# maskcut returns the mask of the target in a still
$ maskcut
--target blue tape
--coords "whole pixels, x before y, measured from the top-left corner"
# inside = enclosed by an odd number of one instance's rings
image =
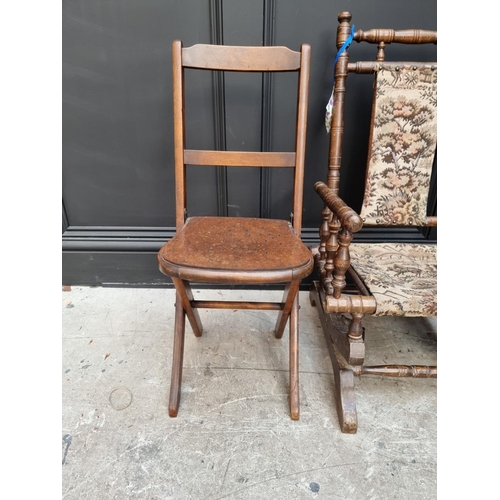
[[[325,122],[325,126],[328,134],[331,129],[331,123],[332,119],[335,82],[335,68],[339,58],[348,48],[353,40],[355,28],[352,24],[350,34],[344,43],[338,51],[335,58],[334,63],[333,85],[332,92],[330,98],[326,107]]]
[[[345,50],[347,50],[351,43],[352,43],[355,31],[355,27],[353,24],[351,27],[351,32],[349,36],[337,53],[337,54],[334,61],[334,82],[335,80],[335,68],[339,58]]]

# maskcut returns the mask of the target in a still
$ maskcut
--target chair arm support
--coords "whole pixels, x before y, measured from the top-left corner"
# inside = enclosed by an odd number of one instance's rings
[[[342,226],[352,233],[356,233],[362,228],[363,224],[361,217],[352,209],[346,205],[344,201],[337,195],[333,193],[331,189],[325,183],[318,181],[314,187],[315,190],[326,205],[338,218]]]

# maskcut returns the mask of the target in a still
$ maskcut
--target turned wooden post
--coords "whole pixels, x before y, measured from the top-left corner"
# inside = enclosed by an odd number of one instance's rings
[[[327,183],[328,187],[332,189],[335,194],[338,194],[340,182],[340,175],[342,144],[343,131],[344,127],[343,122],[346,85],[347,71],[349,59],[348,51],[346,50],[340,56],[334,69],[335,75],[335,81],[334,104],[330,140],[328,172]],[[350,36],[351,28],[350,22],[352,17],[349,12],[343,12],[338,15],[339,25],[337,31],[337,51],[341,48],[344,43]]]
[[[325,268],[325,276],[323,282],[325,292],[329,295],[333,295],[334,289],[332,284],[333,278],[333,273],[335,269],[335,257],[338,247],[337,235],[340,228],[340,223],[336,215],[332,214],[332,218],[328,225],[329,231],[329,237],[326,246],[326,251],[327,257],[324,268]]]
[[[377,62],[381,62],[385,61],[385,51],[384,53],[385,46],[385,42],[381,41],[378,45],[378,49],[376,59]]]
[[[364,313],[352,312],[352,319],[348,331],[348,335],[349,339],[354,340],[361,340],[363,332],[362,322],[363,316],[364,318]]]
[[[339,58],[334,69],[335,79],[334,105],[330,135],[329,156],[327,182],[328,187],[338,194],[339,186],[341,159],[341,147],[342,143],[345,82],[347,77],[348,55],[345,50]],[[340,225],[337,217],[333,215],[326,203],[322,212],[323,220],[319,231],[321,244],[319,248],[318,268],[321,284],[327,295],[333,295],[333,288],[332,284],[334,265],[334,256],[338,247],[337,236]],[[343,11],[338,17],[340,25],[337,31],[337,51],[341,48],[350,35],[351,29],[350,24],[351,14]]]
[[[340,298],[342,291],[346,285],[345,275],[350,264],[349,244],[353,238],[353,234],[343,227],[339,235],[339,247],[334,260],[335,272],[332,284],[334,289],[333,297]]]
[[[401,377],[424,378],[437,378],[437,366],[419,365],[378,365],[376,366],[357,366],[353,367],[353,371],[356,376],[367,375],[373,375],[391,377]]]
[[[322,211],[322,223],[319,230],[320,241],[319,250],[319,261],[322,262],[323,266],[326,261],[326,246],[329,236],[329,223],[331,219],[332,213],[329,208],[325,205]]]

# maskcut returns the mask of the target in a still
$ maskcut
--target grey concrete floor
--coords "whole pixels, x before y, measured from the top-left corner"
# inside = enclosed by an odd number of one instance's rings
[[[288,329],[280,341],[271,334],[277,312],[265,311],[199,310],[205,330],[201,339],[194,336],[187,322],[181,404],[178,417],[170,419],[167,412],[174,316],[174,289],[155,289],[74,287],[62,293],[63,341],[62,436],[62,498],[67,499],[283,499],[432,499],[437,497],[437,401],[436,380],[391,379],[375,377],[356,378],[356,390],[359,430],[354,436],[340,433],[335,407],[332,369],[317,312],[309,303],[307,291],[300,294],[300,373],[301,421],[290,420],[288,404]],[[387,363],[436,364],[436,322],[420,318],[372,318],[366,321],[368,363]],[[253,291],[195,290],[196,298],[280,300],[281,292]]]

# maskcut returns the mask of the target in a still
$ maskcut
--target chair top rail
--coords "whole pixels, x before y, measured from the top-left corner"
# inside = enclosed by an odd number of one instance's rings
[[[251,46],[241,47],[221,45],[195,44],[195,45],[182,49],[182,65],[187,68],[234,71],[251,71],[255,72],[272,71],[296,71],[300,69],[300,52],[294,51],[282,46],[255,47]]]
[[[416,29],[401,30],[387,29],[374,29],[367,31],[357,30],[354,35],[353,39],[357,42],[361,42],[378,43],[383,42],[386,44],[394,43],[411,44],[423,44],[432,43],[437,44],[437,31]]]

